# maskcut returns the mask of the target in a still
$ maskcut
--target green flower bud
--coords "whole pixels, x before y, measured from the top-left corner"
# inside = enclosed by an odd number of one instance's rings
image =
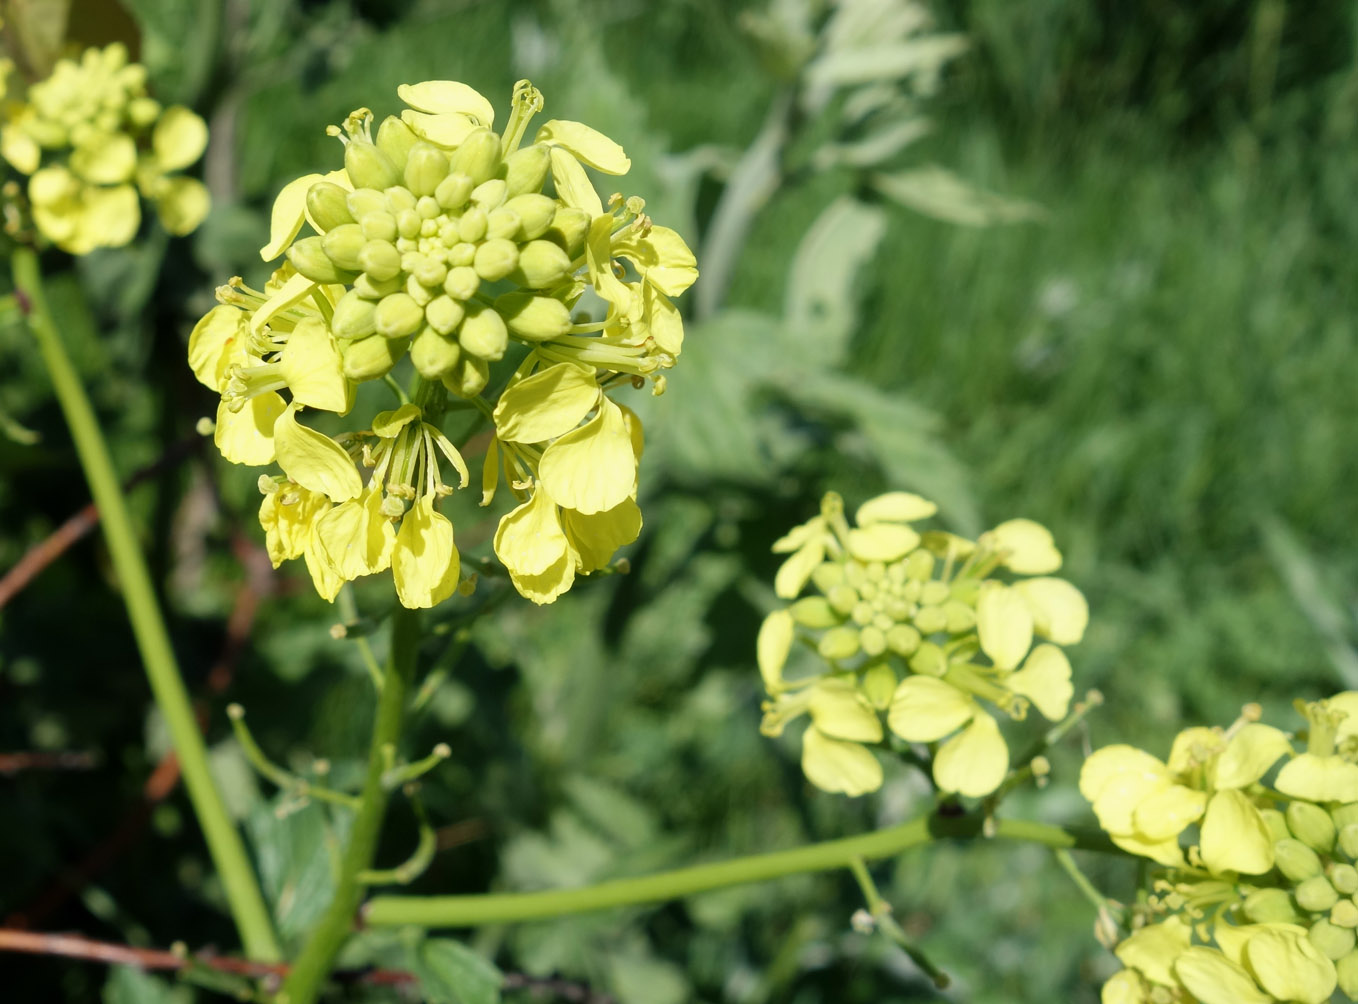
[[[1338,986],[1341,992],[1351,999],[1358,999],[1358,951],[1354,951],[1336,961],[1336,970],[1338,981]]]
[[[492,239],[486,241],[477,248],[472,267],[484,281],[496,281],[509,275],[517,266],[519,257],[518,247],[514,242],[503,239]]]
[[[420,375],[427,379],[439,379],[454,370],[462,355],[462,350],[457,342],[440,334],[431,327],[425,327],[413,340],[410,347],[410,356],[413,364]]]
[[[446,293],[456,300],[467,301],[478,291],[480,283],[480,277],[472,267],[465,265],[450,268],[444,282],[443,287]]]
[[[827,599],[833,609],[843,617],[848,617],[860,601],[859,593],[848,584],[842,583],[832,587],[827,593]]]
[[[343,188],[333,183],[321,181],[314,184],[308,189],[306,200],[307,212],[321,231],[326,231],[341,225],[354,222],[346,201],[349,193]]]
[[[458,340],[465,351],[479,358],[490,361],[501,359],[508,345],[508,332],[504,321],[495,310],[480,303],[472,302],[466,306],[466,315],[458,332]]]
[[[521,219],[514,211],[502,206],[490,211],[487,218],[487,238],[492,239],[507,239],[514,238],[521,228]]]
[[[488,129],[478,128],[469,134],[455,152],[452,159],[452,170],[465,174],[472,179],[474,186],[479,185],[495,176],[500,165],[500,138]]]
[[[401,175],[392,159],[374,144],[360,139],[355,139],[346,144],[344,155],[345,168],[356,189],[361,188],[384,189],[398,183]]]
[[[507,191],[506,184],[502,179],[493,178],[478,185],[473,191],[470,198],[473,205],[480,207],[488,213],[501,206],[505,202]]]
[[[387,208],[399,218],[399,214],[404,210],[414,211],[417,204],[417,197],[402,185],[395,185],[383,190]]]
[[[451,211],[461,209],[467,202],[474,187],[472,179],[465,174],[459,172],[449,174],[444,180],[440,182],[433,193],[436,200],[443,209]]]
[[[450,268],[462,266],[471,266],[475,256],[476,245],[468,242],[459,242],[454,244],[448,249],[447,262]]]
[[[531,289],[542,289],[558,284],[571,271],[571,261],[564,250],[547,240],[534,240],[523,245],[520,253],[518,267],[510,276],[518,285]]]
[[[1331,809],[1331,816],[1338,830],[1345,826],[1354,823],[1358,823],[1358,802],[1351,802]]]
[[[397,275],[381,280],[374,280],[369,274],[360,274],[353,282],[353,290],[365,299],[378,300],[392,293],[400,291],[402,284],[398,271]]]
[[[445,294],[434,298],[425,308],[425,316],[428,323],[433,329],[441,334],[451,334],[461,323],[465,315],[465,310],[462,304]]]
[[[505,160],[505,180],[510,198],[526,193],[540,192],[550,167],[550,152],[546,146],[535,144],[518,149]]]
[[[399,338],[412,335],[422,327],[424,322],[423,308],[408,294],[401,291],[383,298],[377,303],[374,319],[377,332],[386,338]]]
[[[412,240],[419,237],[423,220],[413,208],[402,208],[396,214],[396,222],[399,235],[404,238]]]
[[[1301,919],[1294,907],[1291,896],[1286,890],[1275,888],[1262,888],[1254,891],[1245,898],[1242,905],[1246,916],[1254,923],[1295,923]]]
[[[1291,838],[1292,834],[1286,823],[1286,818],[1281,811],[1274,809],[1260,809],[1260,813],[1263,818],[1274,841]]]
[[[882,630],[870,625],[862,628],[860,632],[860,643],[865,654],[871,657],[879,656],[885,651],[887,646],[885,634]]]
[[[287,251],[287,259],[299,273],[317,283],[348,283],[354,276],[354,272],[341,270],[329,257],[324,250],[321,237],[309,237],[293,243]]]
[[[561,301],[548,297],[519,292],[502,294],[495,302],[495,308],[505,320],[511,332],[520,338],[529,341],[538,342],[562,336],[570,330],[571,320],[569,309]]]
[[[432,290],[441,288],[448,271],[447,267],[443,262],[431,257],[426,257],[411,273],[422,286]]]
[[[812,580],[818,589],[828,596],[831,589],[836,586],[844,583],[844,575],[842,566],[833,562],[824,562],[816,567],[812,573]]]
[[[822,629],[840,625],[841,619],[823,597],[807,597],[792,604],[788,609],[795,622],[809,628]],[[497,311],[500,303],[497,299]]]
[[[917,651],[921,643],[921,637],[918,631],[912,626],[898,624],[887,631],[886,636],[888,647],[894,652],[904,657],[908,657]]]
[[[1307,912],[1318,913],[1327,911],[1339,901],[1339,894],[1323,875],[1316,875],[1301,882],[1295,887],[1293,895],[1299,907]]]
[[[915,625],[922,635],[931,635],[942,631],[947,627],[948,617],[941,606],[921,606],[914,618]]]
[[[892,620],[896,622],[902,622],[913,617],[917,609],[915,605],[899,597],[892,597],[887,599],[884,605],[885,614]]]
[[[362,228],[356,223],[345,223],[328,230],[321,239],[323,249],[328,257],[340,268],[356,271],[361,270],[359,253],[366,241]]]
[[[422,221],[431,221],[440,215],[442,211],[437,202],[432,196],[424,195],[417,200],[415,211],[421,217]],[[422,222],[422,235],[432,237],[432,233],[426,233],[427,228]]]
[[[1279,840],[1275,845],[1275,864],[1282,874],[1294,882],[1300,882],[1321,873],[1322,869],[1320,860],[1314,851],[1300,841],[1293,838]]]
[[[944,583],[937,581],[930,581],[923,584],[920,596],[920,603],[930,605],[941,605],[952,597],[949,587]]]
[[[1350,929],[1358,928],[1358,907],[1352,899],[1341,899],[1331,909],[1329,918],[1330,922],[1338,926]]]
[[[1346,823],[1338,832],[1337,841],[1339,848],[1350,861],[1358,861],[1358,823]]]
[[[379,190],[370,188],[361,188],[348,193],[346,197],[346,204],[350,214],[354,220],[360,221],[370,213],[381,212],[386,213],[390,209],[385,195]]]
[[[401,272],[401,256],[392,243],[380,240],[368,240],[359,252],[359,261],[363,271],[371,280],[378,283],[398,277]]]
[[[336,304],[330,326],[334,334],[340,339],[361,339],[376,332],[375,312],[377,303],[370,299],[366,299],[356,290],[349,290]]]
[[[461,240],[465,242],[474,243],[480,242],[485,236],[488,223],[487,213],[479,207],[474,206],[466,210],[458,222],[458,232]]]
[[[1287,822],[1291,833],[1318,853],[1326,853],[1333,847],[1336,835],[1336,827],[1329,813],[1319,806],[1309,802],[1291,801],[1286,811]]]
[[[1326,870],[1331,883],[1340,894],[1351,895],[1358,891],[1358,869],[1349,864],[1333,863]]]
[[[909,660],[910,667],[917,673],[933,676],[940,677],[947,671],[947,658],[941,647],[931,642],[922,642],[913,656]]]
[[[922,550],[914,550],[904,560],[905,573],[908,579],[922,583],[931,579],[936,559],[932,553]]]
[[[340,350],[344,375],[351,380],[362,381],[380,378],[390,371],[405,353],[410,342],[409,338],[389,339],[374,335],[358,339],[340,341]]]
[[[386,241],[394,243],[398,237],[398,233],[395,218],[392,214],[385,210],[377,211],[364,214],[359,223],[364,235],[369,239]]]
[[[405,285],[405,291],[422,309],[435,298],[436,292],[427,288],[421,284],[415,276],[409,276]]]
[[[1339,927],[1322,918],[1310,927],[1308,936],[1313,945],[1324,955],[1333,961],[1338,961],[1353,951],[1358,940],[1353,930]]]
[[[583,254],[586,239],[591,221],[588,213],[575,207],[558,207],[548,229],[542,236],[558,246],[573,260]]]
[[[489,375],[488,363],[484,360],[464,353],[452,372],[444,376],[441,381],[446,389],[463,397],[470,398],[479,394],[487,384]]]
[[[818,645],[818,651],[826,660],[835,661],[850,658],[858,652],[860,647],[860,636],[858,631],[850,627],[843,626],[830,629],[822,637]]]
[[[377,146],[391,161],[399,169],[403,170],[407,166],[409,154],[420,140],[411,129],[398,117],[388,115],[379,126],[376,141]]]
[[[446,155],[436,147],[426,142],[417,142],[411,147],[404,171],[405,187],[418,196],[433,196],[442,182],[448,177],[449,161]]]
[[[547,233],[557,212],[557,203],[549,197],[541,194],[525,194],[513,198],[506,202],[503,208],[514,212],[520,220],[520,226],[515,238],[521,241],[537,239]]]

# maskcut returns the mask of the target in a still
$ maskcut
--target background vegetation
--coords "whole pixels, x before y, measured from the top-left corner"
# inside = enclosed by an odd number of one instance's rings
[[[1162,751],[1182,724],[1230,720],[1251,699],[1286,723],[1289,700],[1358,686],[1357,288],[1349,268],[1358,234],[1358,31],[1350,4],[1246,0],[1126,5],[1104,0],[938,0],[936,22],[971,39],[927,107],[935,126],[905,156],[1043,209],[1040,219],[976,228],[922,216],[874,195],[847,169],[793,176],[755,217],[721,312],[691,326],[683,360],[648,424],[646,527],[627,574],[588,582],[550,609],[511,604],[482,626],[411,737],[413,750],[448,741],[454,756],[424,788],[444,848],[416,890],[448,892],[565,885],[861,831],[913,815],[927,792],[902,768],[878,796],[846,801],[808,788],[791,745],[761,738],[752,644],[775,564],[768,545],[833,486],[854,501],[891,485],[932,492],[964,531],[1023,514],[1052,527],[1094,612],[1090,633],[1073,655],[1077,685],[1104,691],[1087,742],[1140,741]],[[204,169],[217,209],[192,239],[91,256],[68,279],[94,291],[96,317],[67,309],[64,327],[125,472],[180,451],[133,493],[181,657],[285,935],[296,935],[325,900],[324,817],[316,806],[283,813],[231,741],[222,706],[240,700],[264,749],[300,771],[326,756],[339,783],[358,771],[368,730],[368,682],[354,644],[326,633],[342,616],[314,596],[300,567],[261,572],[253,479],[200,449],[192,427],[212,406],[183,363],[186,332],[228,275],[259,279],[268,208],[278,185],[335,157],[323,127],[364,103],[385,114],[401,81],[461,78],[502,103],[517,76],[531,76],[554,114],[587,120],[624,144],[635,161],[628,185],[702,250],[731,165],[757,133],[780,82],[750,30],[763,2],[228,0],[127,0],[130,18],[78,17],[75,35],[136,37],[160,94],[207,114],[214,135]],[[35,926],[144,945],[234,943],[183,795],[148,804],[142,788],[166,748],[99,541],[88,539],[0,609],[0,749],[94,753],[90,770],[17,772],[0,782],[0,909]],[[507,971],[579,980],[625,1004],[942,1000],[899,951],[848,926],[860,897],[849,875],[826,875],[709,894],[665,907],[473,932],[472,944]],[[958,982],[946,999],[980,1002],[1094,1001],[1111,961],[1090,937],[1092,911],[1039,848],[933,848],[875,869],[903,924]],[[0,330],[0,408],[42,436],[36,444],[0,438],[0,566],[7,567],[86,502],[86,489],[40,365],[20,327]],[[798,244],[829,201],[851,192],[880,207],[887,224],[867,256],[839,248],[848,306],[835,352],[810,353],[791,271]],[[4,984],[14,1000],[180,1001],[189,991],[131,972],[10,956]],[[1084,819],[1073,751],[1045,790],[1014,799],[1010,810],[1060,822]],[[365,935],[346,958],[353,965],[395,958],[399,937]],[[399,862],[414,843],[414,820],[395,816],[381,858]],[[458,525],[462,548],[485,554],[489,530],[469,508]]]

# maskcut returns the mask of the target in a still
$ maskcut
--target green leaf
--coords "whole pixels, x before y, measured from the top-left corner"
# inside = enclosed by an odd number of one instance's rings
[[[967,226],[983,226],[1000,223],[1011,223],[1042,219],[1045,214],[1040,206],[1027,201],[1011,199],[974,187],[951,172],[938,166],[927,166],[922,168],[873,175],[869,181],[878,192],[905,207],[944,221]]]
[[[498,1004],[503,977],[497,967],[459,942],[449,939],[426,939],[412,950],[411,968],[418,980],[423,997],[427,1004]]]
[[[301,937],[321,914],[332,897],[334,883],[331,857],[338,853],[337,847],[345,838],[351,816],[347,813],[335,814],[336,825],[327,829],[326,811],[315,803],[278,819],[275,803],[259,803],[245,823],[255,854],[264,891],[272,906],[280,935],[286,938]]]
[[[143,970],[129,966],[116,966],[111,970],[103,990],[103,1004],[189,1004],[195,997],[188,987],[170,985],[166,980],[149,974]]]

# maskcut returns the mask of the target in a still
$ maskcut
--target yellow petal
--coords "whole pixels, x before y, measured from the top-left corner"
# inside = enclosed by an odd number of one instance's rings
[[[285,485],[276,491],[265,494],[259,510],[259,520],[266,533],[266,548],[273,565],[276,569],[285,560],[301,557],[310,539],[313,522],[331,507],[329,501],[323,496],[296,485]]]
[[[1226,958],[1216,950],[1200,946],[1194,946],[1186,949],[1176,960],[1173,969],[1178,979],[1201,1004],[1275,1004],[1274,998],[1262,992],[1244,969]]]
[[[1029,698],[1046,718],[1052,721],[1058,721],[1065,717],[1073,691],[1070,663],[1062,651],[1054,645],[1044,644],[1034,648],[1020,669],[1004,681],[1004,686],[1011,691]]]
[[[1322,1004],[1329,1001],[1337,985],[1337,974],[1333,962],[1319,951],[1306,936],[1290,931],[1271,929],[1256,934],[1247,941],[1244,950],[1244,963],[1262,988],[1277,999],[1304,1004]]]
[[[594,220],[603,215],[603,207],[598,195],[577,159],[563,147],[553,146],[550,151],[551,172],[558,196],[566,206],[583,210]]]
[[[1033,636],[1033,619],[1026,602],[1020,594],[998,582],[988,581],[982,585],[977,604],[977,628],[981,648],[999,669],[1014,669],[1028,652]]]
[[[1132,814],[1132,824],[1137,835],[1152,842],[1172,840],[1176,843],[1183,830],[1201,818],[1208,801],[1207,793],[1177,784],[1162,787],[1156,786],[1135,803]]]
[[[274,425],[274,441],[279,464],[292,480],[314,491],[320,492],[335,502],[343,502],[357,497],[362,491],[362,481],[354,462],[340,445],[328,436],[300,424],[296,419],[297,405],[288,405]]]
[[[246,314],[238,308],[230,305],[218,305],[208,312],[195,326],[189,338],[188,351],[189,364],[198,380],[206,386],[219,392],[225,389],[228,370],[246,332]]]
[[[699,277],[695,257],[680,235],[668,227],[652,226],[643,238],[639,230],[633,228],[625,230],[621,236],[613,242],[613,256],[630,259],[641,276],[668,296],[679,296]]]
[[[88,186],[82,193],[82,210],[78,219],[77,231],[71,242],[78,246],[77,254],[95,247],[121,247],[129,243],[135,236],[141,220],[140,208],[136,190],[129,184],[113,187]]]
[[[814,727],[809,727],[803,735],[802,768],[809,781],[822,790],[854,797],[876,790],[881,786],[883,778],[881,765],[873,754],[861,744],[826,737]]]
[[[889,563],[899,560],[915,548],[920,542],[920,535],[906,525],[882,522],[851,529],[848,535],[848,548],[853,557],[863,562],[879,561]]]
[[[637,461],[621,411],[609,398],[602,397],[597,415],[584,425],[561,436],[545,449],[540,461],[539,472],[543,485],[556,503],[586,515],[611,509],[630,496],[634,489]]]
[[[1261,779],[1280,758],[1292,752],[1292,747],[1287,735],[1280,730],[1260,723],[1249,723],[1240,728],[1227,743],[1216,764],[1213,780],[1217,788],[1243,788]]]
[[[1125,969],[1116,973],[1106,981],[1101,990],[1100,1004],[1146,1004],[1148,991],[1143,978],[1133,970]]]
[[[277,422],[286,410],[286,403],[278,393],[269,392],[249,399],[239,411],[233,412],[224,401],[218,406],[214,436],[214,443],[224,458],[233,463],[255,466],[260,466],[272,463],[276,456],[274,434]]]
[[[302,406],[341,413],[348,408],[347,381],[343,374],[338,342],[320,317],[312,316],[298,322],[288,337],[280,356],[282,373],[295,402]]]
[[[795,625],[791,613],[784,608],[770,613],[761,624],[756,641],[757,662],[766,690],[772,693],[782,689],[782,675],[794,638]]]
[[[1332,696],[1325,701],[1329,710],[1333,712],[1337,711],[1345,714],[1336,727],[1335,739],[1336,743],[1342,743],[1351,736],[1358,735],[1358,691],[1348,691]]]
[[[16,125],[6,124],[0,131],[0,155],[22,174],[30,175],[38,170],[41,160],[41,148],[36,141]]]
[[[1009,767],[1008,749],[995,721],[989,714],[978,713],[964,730],[943,744],[934,760],[933,776],[940,789],[946,792],[955,792],[970,797],[982,797],[995,791],[1004,779]]]
[[[346,580],[331,565],[319,548],[313,533],[302,553],[314,587],[322,598],[332,603]]]
[[[457,147],[475,130],[481,127],[476,118],[460,113],[427,114],[417,111],[407,110],[402,112],[401,119],[418,137],[426,141],[445,148]]]
[[[377,573],[389,567],[396,535],[391,523],[381,511],[382,492],[374,487],[359,498],[333,507],[316,521],[315,530],[317,545],[336,572],[346,580],[352,580],[364,575]]]
[[[1045,577],[1022,580],[1010,587],[1024,599],[1030,609],[1036,634],[1061,645],[1077,644],[1082,638],[1088,623],[1089,613],[1087,603],[1082,593],[1066,580]]]
[[[1224,747],[1224,738],[1221,729],[1202,726],[1193,726],[1180,731],[1174,738],[1167,763],[1170,772],[1176,775],[1181,775],[1196,770],[1219,755]]]
[[[401,100],[415,110],[433,114],[462,114],[476,119],[478,124],[488,128],[493,126],[495,113],[492,104],[477,91],[462,82],[440,80],[398,85],[397,94]]]
[[[276,198],[271,211],[270,240],[260,251],[262,260],[271,261],[283,253],[290,245],[299,232],[305,219],[305,204],[307,192],[312,185],[324,179],[322,174],[308,174],[285,185]]]
[[[563,120],[551,120],[541,126],[536,135],[536,142],[565,148],[582,163],[608,174],[621,176],[630,170],[630,161],[621,146],[593,128],[578,122]]]
[[[434,509],[434,496],[428,495],[419,497],[402,519],[391,554],[391,566],[399,599],[404,606],[413,609],[432,607],[453,594],[458,586],[460,569],[460,557],[455,545],[452,522]]]
[[[1179,845],[1178,835],[1164,840],[1152,840],[1142,835],[1134,833],[1110,833],[1110,838],[1114,844],[1134,855],[1147,858],[1168,867],[1183,867],[1185,863],[1183,852]]]
[[[73,149],[70,159],[70,166],[73,171],[87,181],[102,185],[114,185],[130,180],[136,171],[137,159],[136,145],[131,137],[121,132],[109,133],[94,133]]]
[[[643,318],[647,331],[662,351],[676,356],[680,354],[683,342],[684,332],[681,314],[678,309],[668,297],[652,284],[645,284],[643,290]]]
[[[978,707],[972,698],[945,681],[932,676],[912,675],[902,680],[896,690],[888,711],[888,725],[892,732],[904,740],[915,742],[933,742],[948,735],[964,725],[976,715]]]
[[[1113,952],[1124,965],[1141,973],[1155,983],[1172,986],[1176,981],[1172,971],[1172,963],[1191,944],[1191,928],[1176,916],[1169,916],[1163,922],[1149,925],[1136,931],[1118,945]]]
[[[1324,756],[1303,752],[1283,766],[1275,782],[1278,791],[1290,797],[1315,802],[1358,802],[1358,765],[1344,760],[1337,756]]]
[[[563,529],[576,556],[578,572],[588,573],[602,568],[609,564],[618,548],[636,540],[642,525],[641,511],[633,499],[627,498],[611,509],[595,514],[583,514],[571,509],[560,510]]]
[[[937,512],[936,504],[916,494],[900,491],[883,494],[871,499],[862,504],[857,511],[854,521],[860,526],[881,522],[905,523],[929,518]]]
[[[501,519],[494,538],[494,548],[497,556],[509,572],[512,580],[521,594],[539,604],[550,602],[569,589],[574,579],[576,561],[560,523],[557,507],[547,492],[540,486],[528,502],[522,504]]]
[[[1200,850],[1204,863],[1215,873],[1235,872],[1243,874],[1262,874],[1270,870],[1274,864],[1273,838],[1259,810],[1239,790],[1229,789],[1215,792],[1208,803],[1201,827]]]
[[[1018,574],[1039,575],[1050,573],[1060,568],[1062,561],[1051,534],[1046,528],[1031,520],[1015,519],[1004,522],[985,535],[994,547],[1006,552],[1002,564]]]
[[[155,204],[158,216],[166,231],[175,236],[183,236],[195,230],[207,216],[211,207],[210,196],[206,187],[196,179],[184,177],[163,179],[156,189]]]
[[[196,162],[205,150],[208,138],[207,126],[201,117],[185,107],[176,105],[166,108],[157,122],[152,133],[152,145],[159,168],[165,172],[179,170]]]
[[[273,278],[265,289],[268,299],[250,315],[251,330],[257,333],[262,331],[274,317],[310,297],[317,284],[300,273],[292,273],[279,285],[274,281],[283,274],[283,269],[275,271]]]
[[[501,396],[493,413],[497,436],[504,441],[531,444],[548,441],[575,429],[601,399],[594,368],[567,363],[559,363],[545,368],[508,386]]]
[[[810,695],[808,709],[816,729],[831,738],[870,743],[879,742],[883,736],[881,724],[877,714],[855,686],[844,681],[831,679],[821,682],[814,687]]]
[[[781,565],[775,576],[774,584],[775,594],[781,599],[793,599],[802,591],[814,570],[820,565],[824,557],[825,546],[823,537],[816,537],[809,540]]]

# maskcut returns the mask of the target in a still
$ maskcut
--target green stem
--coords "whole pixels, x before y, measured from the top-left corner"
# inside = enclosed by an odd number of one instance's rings
[[[691,867],[635,878],[614,880],[583,888],[534,892],[446,896],[378,896],[364,908],[364,922],[369,926],[467,927],[548,918],[610,908],[667,901],[710,890],[785,877],[789,875],[850,867],[854,859],[870,860],[893,856],[914,847],[944,839],[982,837],[984,820],[976,816],[950,818],[928,816],[876,832],[791,849]],[[1034,842],[1053,847],[1119,852],[1101,831],[1078,831],[1038,822],[1006,819],[996,820],[995,838]]]
[[[281,958],[270,917],[242,841],[230,817],[209,768],[204,741],[182,680],[139,544],[99,423],[53,322],[44,295],[38,257],[31,248],[19,247],[12,252],[13,280],[21,308],[42,354],[91,490],[153,696],[165,720],[179,761],[184,782],[247,955],[254,961],[273,962]]]
[[[418,612],[398,606],[393,611],[391,647],[379,699],[359,807],[342,860],[334,897],[316,925],[277,997],[278,1004],[311,1004],[316,1000],[337,955],[350,934],[363,890],[363,873],[370,869],[376,850],[389,793],[381,781],[387,765],[387,754],[399,737],[406,701],[406,694],[413,675],[420,635]]]

